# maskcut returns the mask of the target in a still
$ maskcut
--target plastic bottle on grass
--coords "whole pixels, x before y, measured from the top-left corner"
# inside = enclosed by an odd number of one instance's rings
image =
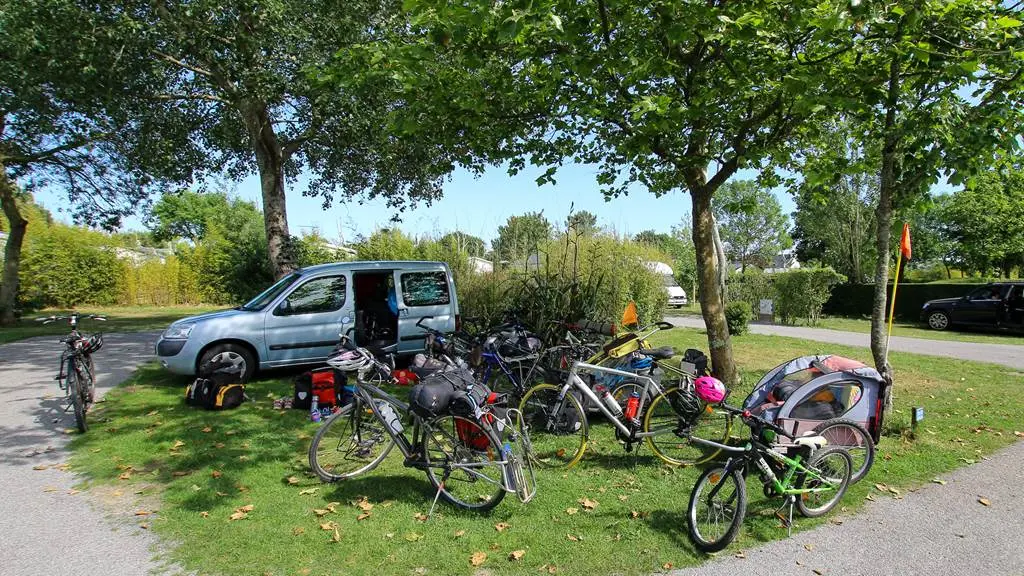
[[[318,396],[315,394],[313,394],[311,400],[311,409],[310,413],[311,421],[316,422],[320,421],[321,417],[318,405]]]

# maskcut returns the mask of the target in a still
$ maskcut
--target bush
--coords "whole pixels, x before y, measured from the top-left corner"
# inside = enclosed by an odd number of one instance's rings
[[[749,327],[749,323],[754,317],[752,308],[748,302],[739,300],[730,302],[725,306],[725,314],[728,328],[730,335],[741,335],[746,333]]]
[[[829,300],[833,287],[846,279],[830,267],[825,268],[799,269],[775,275],[775,283],[777,294],[777,311],[783,323],[791,323],[797,319],[806,319],[810,325],[816,325],[819,321],[824,304]]]
[[[730,276],[727,284],[728,302],[741,301],[748,303],[751,310],[758,310],[762,299],[770,299],[775,300],[777,296],[773,276],[752,268],[742,273],[735,273]]]

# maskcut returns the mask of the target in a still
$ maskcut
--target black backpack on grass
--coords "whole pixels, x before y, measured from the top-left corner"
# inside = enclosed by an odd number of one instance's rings
[[[217,356],[200,366],[198,378],[185,388],[185,398],[186,404],[210,410],[219,410],[235,408],[241,405],[245,398],[245,387],[241,380],[241,369],[226,361],[220,361]]]

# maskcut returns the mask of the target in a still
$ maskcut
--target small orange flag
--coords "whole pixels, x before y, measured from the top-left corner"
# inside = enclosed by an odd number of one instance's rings
[[[912,253],[910,232],[909,223],[904,223],[900,243],[900,249],[905,259],[910,260]]]
[[[624,311],[621,322],[622,326],[638,326],[638,314],[635,302],[629,302]]]

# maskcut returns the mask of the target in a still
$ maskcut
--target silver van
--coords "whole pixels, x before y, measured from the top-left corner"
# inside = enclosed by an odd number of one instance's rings
[[[194,375],[199,365],[221,353],[220,361],[229,360],[239,368],[247,380],[256,370],[323,362],[339,340],[342,323],[354,328],[355,341],[362,346],[384,347],[396,344],[398,354],[411,354],[423,349],[424,333],[415,325],[422,317],[433,317],[425,325],[446,332],[456,330],[459,323],[459,308],[452,274],[447,264],[440,262],[412,261],[361,261],[318,265],[298,270],[286,276],[244,305],[233,309],[204,314],[176,321],[163,333],[156,345],[156,353],[161,364],[173,373]]]

